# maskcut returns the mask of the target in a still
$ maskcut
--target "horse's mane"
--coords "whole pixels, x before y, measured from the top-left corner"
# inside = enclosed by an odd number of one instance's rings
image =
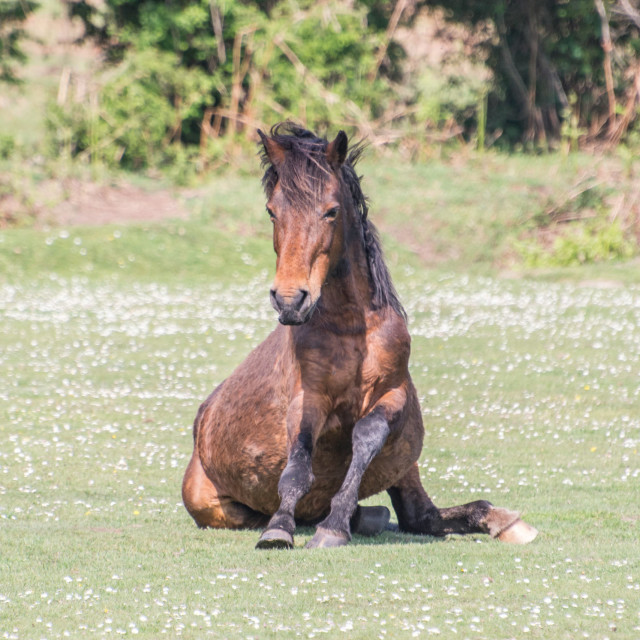
[[[286,152],[284,162],[276,169],[268,158],[266,151],[262,151],[262,165],[266,169],[262,181],[267,198],[271,197],[277,181],[288,199],[295,206],[307,203],[315,198],[315,194],[320,192],[324,182],[332,171],[326,158],[326,152],[328,141],[292,123],[286,122],[274,126],[271,130],[271,138]],[[381,308],[389,306],[406,320],[406,313],[400,302],[383,257],[380,241],[376,228],[368,219],[368,208],[367,199],[361,190],[360,179],[355,170],[355,166],[361,157],[366,145],[360,142],[351,147],[346,160],[340,170],[340,178],[348,188],[360,227],[369,269],[369,277],[374,307]]]

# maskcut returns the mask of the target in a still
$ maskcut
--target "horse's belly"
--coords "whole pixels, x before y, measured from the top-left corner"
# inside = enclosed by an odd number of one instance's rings
[[[280,500],[278,493],[278,481],[287,461],[286,448],[282,451],[267,449],[259,442],[247,442],[238,450],[236,459],[225,469],[221,469],[219,475],[225,474],[225,483],[228,489],[228,493],[237,501],[247,505],[257,511],[271,515],[277,510]]]
[[[222,392],[205,414],[201,422],[198,443],[199,455],[206,473],[220,494],[246,505],[259,512],[271,514],[277,510],[280,501],[277,489],[278,481],[287,461],[286,414],[274,408],[273,404],[254,396],[252,406],[247,402],[232,405]]]
[[[340,488],[346,474],[351,458],[350,430],[341,430],[320,438],[317,443],[312,458],[312,467],[314,479],[311,489],[296,505],[295,516],[301,520],[313,521],[326,516],[329,512],[331,500]],[[275,455],[273,450],[266,451],[255,443],[245,443],[239,460],[244,471],[236,486],[234,497],[255,510],[271,515],[277,511],[280,501],[277,488],[280,477],[287,462],[286,447]],[[233,473],[230,468],[227,473]]]
[[[222,425],[210,440],[211,444],[201,454],[205,470],[221,493],[262,513],[272,515],[279,508],[278,482],[287,462],[286,427],[281,431],[270,428],[271,439],[259,437],[263,432],[256,427],[252,429],[234,429],[233,437]],[[351,431],[340,429],[325,435],[318,440],[312,458],[314,481],[308,494],[301,498],[296,507],[295,516],[301,520],[316,520],[329,514],[331,500],[342,484],[351,460]]]

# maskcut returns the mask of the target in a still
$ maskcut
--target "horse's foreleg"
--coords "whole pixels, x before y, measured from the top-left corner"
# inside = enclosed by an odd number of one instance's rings
[[[313,434],[318,425],[324,422],[327,416],[321,416],[319,411],[313,409],[313,402],[305,411],[303,406],[304,396],[300,393],[290,405],[287,420],[287,426],[289,441],[289,449],[288,460],[279,480],[278,493],[281,501],[278,509],[272,517],[256,545],[257,549],[292,548],[295,525],[294,513],[298,501],[310,490],[314,477],[312,471],[312,453],[314,442]]]
[[[257,549],[288,548],[293,548],[293,536],[295,529],[294,513],[297,502],[310,490],[313,478],[311,459],[312,447],[312,439],[309,433],[302,432],[292,445],[287,464],[281,475],[278,485],[278,491],[281,501],[278,510],[271,518],[257,545]]]
[[[406,396],[403,390],[395,390],[385,395],[372,411],[354,425],[352,436],[352,460],[340,490],[332,497],[330,513],[318,526],[314,536],[306,547],[311,548],[340,546],[348,543],[351,537],[350,522],[357,507],[358,494],[362,478],[370,463],[383,447],[390,432],[390,422],[404,404]]]
[[[437,508],[427,494],[421,484],[417,462],[404,477],[388,490],[397,517],[400,530],[405,532],[438,536],[444,536],[450,534],[488,534],[502,541],[523,544],[530,542],[536,537],[538,531],[521,520],[518,513],[500,507],[496,507],[484,500],[472,502],[464,505],[447,508]]]

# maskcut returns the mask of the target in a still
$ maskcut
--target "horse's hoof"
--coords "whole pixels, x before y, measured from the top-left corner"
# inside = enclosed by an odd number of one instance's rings
[[[390,512],[388,508],[383,506],[378,506],[368,507],[358,506],[351,520],[350,526],[352,533],[367,536],[374,536],[379,534],[386,530],[390,519]]]
[[[533,541],[538,534],[538,531],[533,527],[520,519],[518,519],[498,535],[498,539],[502,542],[514,544],[527,544]]]
[[[349,543],[349,536],[345,533],[323,529],[318,527],[314,536],[305,546],[307,549],[320,548],[329,548],[343,546]]]
[[[294,545],[293,536],[287,532],[281,529],[268,529],[263,532],[256,546],[256,549],[266,550],[273,549],[293,549]]]

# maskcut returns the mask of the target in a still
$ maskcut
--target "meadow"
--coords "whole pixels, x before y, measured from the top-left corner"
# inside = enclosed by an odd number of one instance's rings
[[[517,510],[541,532],[531,545],[516,548],[479,536],[432,539],[389,532],[371,540],[356,536],[350,546],[332,550],[304,551],[312,529],[299,530],[293,552],[255,552],[256,531],[198,531],[180,502],[180,482],[191,451],[191,424],[199,403],[275,325],[267,293],[274,265],[257,177],[242,175],[221,178],[193,204],[191,219],[142,225],[2,230],[0,245],[0,638],[82,638],[132,636],[148,638],[412,638],[640,638],[639,482],[640,478],[640,287],[636,263],[505,277],[482,256],[508,239],[509,220],[525,219],[538,211],[528,198],[548,183],[562,183],[563,172],[549,172],[535,157],[492,179],[489,158],[481,195],[472,180],[439,164],[384,183],[384,167],[372,170],[373,220],[381,222],[390,267],[411,322],[413,377],[421,397],[426,433],[420,465],[425,486],[437,504],[446,506],[480,498]],[[430,234],[414,213],[425,199],[432,203],[451,252],[436,266],[411,246]],[[368,502],[390,505],[384,494]]]

